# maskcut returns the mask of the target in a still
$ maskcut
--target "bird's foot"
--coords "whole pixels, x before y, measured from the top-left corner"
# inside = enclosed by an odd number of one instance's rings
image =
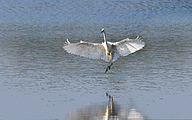
[[[110,67],[112,66],[108,66],[106,69],[105,73],[112,68]]]
[[[111,66],[108,66],[109,71],[111,68]]]
[[[105,74],[108,70],[106,68]]]
[[[108,69],[107,67],[105,73],[109,70]]]

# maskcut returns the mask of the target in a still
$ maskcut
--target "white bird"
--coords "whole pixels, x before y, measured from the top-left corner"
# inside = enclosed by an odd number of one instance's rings
[[[102,59],[108,62],[109,64],[105,72],[107,72],[113,64],[113,62],[117,60],[120,56],[126,56],[137,51],[141,49],[146,45],[138,35],[136,39],[131,39],[127,38],[123,40],[116,42],[111,42],[107,41],[106,36],[106,34],[103,27],[102,31],[101,29],[101,33],[103,33],[104,38],[104,42],[100,44],[101,43],[93,43],[81,41],[78,43],[70,43],[67,38],[66,44],[62,47],[69,53],[70,53],[93,59]]]

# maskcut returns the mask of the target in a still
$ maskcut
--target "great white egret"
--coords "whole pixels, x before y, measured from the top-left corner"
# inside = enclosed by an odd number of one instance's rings
[[[70,53],[93,59],[102,59],[108,62],[109,64],[108,68],[107,66],[105,73],[106,72],[110,69],[113,64],[113,62],[117,60],[120,56],[127,56],[127,55],[135,52],[141,49],[146,45],[138,35],[136,39],[131,39],[127,38],[123,40],[116,42],[111,42],[107,41],[106,36],[106,34],[103,27],[102,31],[101,29],[101,33],[103,33],[104,38],[104,42],[100,44],[101,43],[93,43],[81,41],[78,43],[70,43],[67,38],[66,43],[63,47],[68,53]]]

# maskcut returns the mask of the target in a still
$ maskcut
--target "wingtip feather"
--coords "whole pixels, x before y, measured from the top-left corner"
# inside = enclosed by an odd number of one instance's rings
[[[65,45],[71,44],[70,43],[68,39],[65,41]]]

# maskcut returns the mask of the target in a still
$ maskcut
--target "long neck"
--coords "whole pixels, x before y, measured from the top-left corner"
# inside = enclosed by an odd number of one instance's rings
[[[104,38],[104,42],[106,42],[107,44],[106,34],[104,30],[103,34]]]

